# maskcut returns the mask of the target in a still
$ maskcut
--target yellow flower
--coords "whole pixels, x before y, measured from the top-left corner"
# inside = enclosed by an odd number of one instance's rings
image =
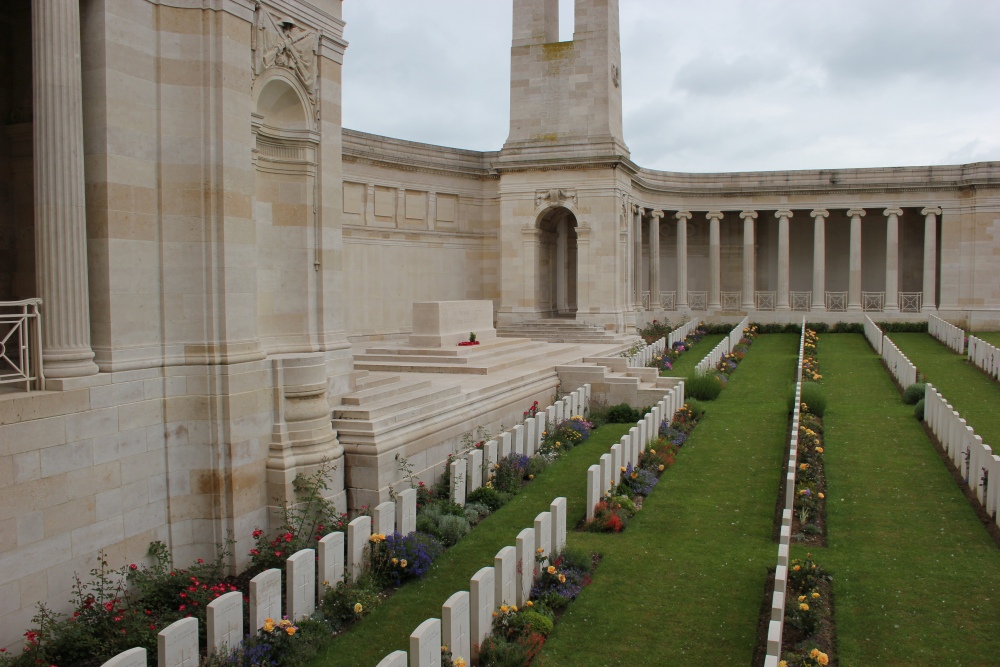
[[[273,619],[267,618],[264,622],[262,629],[266,632],[271,633],[275,628],[275,623]]]
[[[398,565],[399,562],[397,558],[392,558],[392,561],[393,565]]]
[[[298,628],[294,626],[290,626],[285,629],[286,633],[290,636],[294,635]]]
[[[556,573],[556,569],[555,566],[551,566],[551,564],[547,569],[548,574],[554,574]]]
[[[359,614],[363,612],[363,607],[360,603],[356,603],[353,608],[355,614]]]
[[[533,474],[529,474],[529,478],[528,476],[529,481],[534,479],[534,475]]]
[[[800,470],[806,470],[809,468],[809,464],[805,463],[801,463],[799,467]]]
[[[661,464],[660,466],[659,464],[659,471],[664,471],[665,469],[665,465]]]
[[[793,571],[798,571],[802,568],[801,567],[800,565],[796,565],[793,567]]]
[[[820,652],[818,648],[815,648],[810,651],[810,657],[815,659],[818,655]]]
[[[519,610],[518,609],[515,604],[511,606],[511,611],[515,613]]]
[[[621,472],[625,472],[627,467],[623,466],[619,468]]]
[[[821,492],[817,494],[820,499],[825,499],[825,494]]]
[[[827,654],[820,652],[816,659],[819,664],[823,666],[828,665],[829,661]]]
[[[818,453],[822,453],[824,452],[824,448],[822,447],[816,447],[815,450]]]
[[[403,559],[400,561],[400,565],[402,568],[406,568],[407,566],[407,560],[405,559]]]
[[[278,625],[281,628],[286,628],[292,625],[290,621],[286,618],[280,621]]]
[[[799,605],[799,609],[803,611],[808,611],[810,606],[806,603],[802,603]]]
[[[506,605],[502,605],[500,608],[500,612],[505,613],[506,613],[509,611],[509,607]]]
[[[498,617],[498,614],[495,610],[492,614],[492,615],[494,618]]]
[[[566,579],[565,575],[561,574],[559,574],[558,579],[560,583],[565,583]]]
[[[804,595],[800,595],[802,596],[798,596],[798,601],[801,602],[805,601],[806,600],[806,596]]]
[[[466,667],[467,664],[465,660],[461,657],[456,657],[452,662],[453,666],[456,667]]]
[[[816,599],[820,597],[820,594],[819,593],[814,591],[811,595],[812,599]]]
[[[656,453],[655,449],[651,449],[649,450],[651,454],[656,454]]]
[[[525,603],[526,608],[527,607],[531,607],[533,606],[533,602],[531,600],[527,600]]]
[[[631,478],[633,479],[637,479],[638,475],[637,472],[633,471],[635,472],[631,473]]]
[[[788,665],[787,661],[783,660],[782,660],[778,662],[778,667],[788,667]]]
[[[537,554],[542,554],[544,551],[544,549],[542,548],[537,548],[536,551]]]

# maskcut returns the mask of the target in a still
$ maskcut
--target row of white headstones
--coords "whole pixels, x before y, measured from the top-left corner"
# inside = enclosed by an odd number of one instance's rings
[[[328,587],[341,580],[346,572],[351,581],[356,581],[363,571],[366,548],[373,534],[411,534],[416,528],[416,488],[396,493],[396,501],[387,501],[373,508],[372,516],[361,516],[349,522],[346,533],[334,531],[319,540],[316,549],[303,549],[289,557],[286,563],[288,619],[292,621],[311,616]],[[558,424],[576,414],[585,413],[590,400],[590,384],[575,390],[541,413],[486,443],[482,450],[474,449],[451,464],[452,500],[464,505],[466,492],[480,487],[499,459],[513,453],[534,455],[541,445],[546,423]],[[231,592],[218,597],[207,606],[207,649],[210,655],[224,647],[236,647],[243,639],[243,598],[241,592]],[[199,658],[198,622],[196,618],[186,618],[173,623],[158,634],[158,667],[197,667]],[[268,618],[278,621],[282,619],[282,572],[273,567],[257,575],[249,583],[249,624],[259,630]],[[530,543],[530,557],[526,560],[517,555],[520,562],[534,562],[535,543],[550,552],[552,543],[565,546],[565,497],[553,502],[550,511],[539,515]],[[146,667],[147,657],[145,648],[132,648],[110,659],[101,667]],[[510,553],[503,549],[497,557],[502,562],[489,569],[513,577],[510,561],[515,553],[512,547]],[[499,590],[503,576],[498,579],[496,599],[513,601],[514,597]],[[518,535],[518,555],[526,537]],[[532,582],[521,585],[529,590]]]
[[[765,667],[777,667],[780,660],[784,625],[785,600],[787,589],[791,525],[794,509],[799,430],[801,411],[801,396],[803,376],[804,348],[806,326],[803,318],[796,373],[795,401],[792,416],[792,424],[786,472],[785,498],[779,537],[778,554],[768,631]]]
[[[965,334],[964,330],[948,322],[933,314],[928,314],[928,332],[934,337],[944,344],[952,349],[959,354],[964,354],[965,350]]]
[[[494,557],[493,566],[480,568],[470,579],[469,590],[454,593],[442,605],[441,618],[430,618],[421,623],[409,636],[409,651],[394,651],[378,663],[377,667],[440,667],[442,663],[442,646],[447,646],[454,660],[461,658],[468,664],[477,659],[480,644],[492,631],[493,613],[505,605],[523,607],[528,600],[532,586],[554,557],[565,549],[567,528],[567,505],[565,496],[552,500],[549,510],[538,514],[532,527],[520,531],[513,546],[505,546]]]
[[[494,439],[486,441],[481,448],[473,448],[457,457],[450,464],[450,497],[453,502],[464,506],[468,495],[488,482],[491,474],[498,462],[512,453],[532,457],[538,453],[544,439],[547,425],[557,426],[575,416],[585,417],[589,411],[591,384],[584,384],[534,416],[526,418],[523,423],[501,433]]]
[[[901,387],[905,388],[917,382],[917,367],[902,353],[891,339],[866,315],[864,323],[865,336],[876,353],[880,354],[887,368]]]
[[[696,373],[701,374],[707,373],[711,369],[716,368],[724,355],[728,354],[739,342],[743,335],[745,329],[749,323],[749,316],[745,316],[731,331],[731,333],[721,340],[696,366]]]
[[[974,336],[969,335],[968,344],[968,355],[969,361],[978,367],[991,377],[996,380],[1000,381],[1000,348]]]

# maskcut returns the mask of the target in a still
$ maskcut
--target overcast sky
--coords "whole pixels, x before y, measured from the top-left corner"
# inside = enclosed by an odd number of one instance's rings
[[[625,140],[639,166],[670,171],[702,172],[950,164],[1000,159],[1000,0],[620,0]],[[405,139],[477,150],[500,150],[508,132],[511,0],[344,0],[345,37],[350,43],[344,62],[344,127]],[[572,0],[561,0],[561,40],[572,39]]]

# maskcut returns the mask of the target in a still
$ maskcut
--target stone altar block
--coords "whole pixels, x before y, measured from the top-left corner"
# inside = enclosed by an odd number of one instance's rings
[[[412,312],[413,332],[409,338],[409,345],[416,347],[450,347],[468,339],[470,332],[476,333],[477,340],[484,342],[496,338],[496,331],[493,325],[493,302],[489,300],[443,301],[414,303]]]

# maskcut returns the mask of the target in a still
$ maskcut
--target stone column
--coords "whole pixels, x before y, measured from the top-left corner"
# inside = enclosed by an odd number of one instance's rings
[[[721,255],[720,232],[720,222],[723,212],[708,212],[705,217],[710,221],[709,238],[709,256],[710,286],[708,301],[709,310],[721,310],[720,294],[721,288]]]
[[[750,210],[740,212],[740,216],[744,221],[743,271],[743,310],[750,311],[755,308],[755,278],[754,255],[754,220],[758,215],[756,211]]]
[[[643,209],[637,205],[633,205],[633,209],[634,215],[632,228],[633,232],[633,247],[632,251],[633,257],[633,306],[635,310],[641,309],[642,278],[641,277],[642,262],[641,243],[642,239],[641,230],[641,222]]]
[[[84,182],[80,21],[79,1],[53,2],[49,0],[32,0],[34,205],[37,287],[43,303],[42,348],[45,374],[57,388],[60,380],[95,375],[98,370],[91,347]]]
[[[523,256],[523,268],[522,274],[524,280],[522,297],[518,305],[521,310],[528,309],[533,315],[537,315],[539,308],[537,289],[538,285],[537,281],[542,277],[538,275],[541,230],[534,226],[522,228]]]
[[[649,241],[650,267],[649,271],[650,291],[650,309],[653,310],[659,309],[660,269],[660,244],[659,229],[660,221],[664,214],[663,211],[654,211],[651,212],[649,224]]]
[[[887,221],[886,267],[885,284],[885,294],[884,313],[898,313],[898,260],[899,256],[898,239],[898,217],[903,214],[902,209],[898,208],[889,208],[884,211]]]
[[[851,219],[850,235],[848,299],[847,311],[862,311],[861,263],[862,257],[861,232],[861,219],[865,214],[865,209],[848,209],[847,214]]]
[[[567,256],[568,234],[568,223],[566,219],[561,219],[556,226],[556,250],[555,254],[556,296],[555,302],[557,314],[565,314],[568,309],[567,292]]]
[[[937,229],[937,223],[936,216],[942,213],[941,207],[928,207],[921,210],[921,214],[925,216],[924,245],[923,280],[922,312],[936,312],[936,301]]]
[[[677,287],[676,306],[679,310],[688,308],[687,294],[688,290],[688,273],[687,222],[693,215],[687,211],[681,211],[674,214],[678,221],[677,226],[677,248],[676,252],[677,274]]]
[[[779,221],[778,240],[778,281],[776,305],[776,310],[783,311],[790,311],[789,298],[790,268],[789,239],[789,219],[794,216],[791,210],[785,209],[774,212]]]
[[[825,218],[829,216],[829,211],[822,209],[817,209],[812,211],[810,215],[814,218],[814,238],[812,302],[812,310],[821,312],[826,310],[825,305]]]

